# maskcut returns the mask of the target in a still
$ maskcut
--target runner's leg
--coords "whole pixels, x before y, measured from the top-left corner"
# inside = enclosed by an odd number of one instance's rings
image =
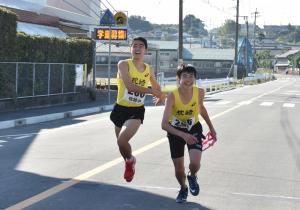
[[[115,132],[117,139],[119,135],[119,134],[121,130],[121,128],[116,126],[115,127]]]
[[[187,187],[186,184],[186,177],[184,165],[184,157],[179,157],[181,158],[177,158],[173,159],[173,163],[175,168],[175,175],[179,184],[180,184],[181,188],[181,189],[185,189]]]
[[[198,171],[199,171],[200,167],[201,156],[202,152],[200,150],[194,149],[190,149],[189,152],[190,162],[189,166],[190,172],[192,176],[195,176]]]
[[[130,147],[129,141],[134,135],[137,131],[141,124],[141,120],[139,119],[129,119],[131,120],[127,120],[122,127],[117,138],[117,140],[119,148],[121,154],[125,160],[131,158],[132,154],[131,145]]]

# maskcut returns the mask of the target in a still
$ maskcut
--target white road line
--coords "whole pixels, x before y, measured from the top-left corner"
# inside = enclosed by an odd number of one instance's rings
[[[53,187],[36,195],[31,197],[16,204],[7,208],[6,210],[17,210],[22,209],[28,207],[45,199],[74,185],[106,170],[118,164],[123,162],[123,159],[124,158],[120,157],[115,159],[97,167],[80,175],[60,184]],[[162,138],[137,150],[133,152],[134,155],[138,155],[155,147],[165,142],[167,142],[167,138]],[[238,108],[243,105],[237,105],[231,108],[211,117],[211,119],[214,119],[223,115]],[[286,84],[276,89],[271,91],[252,98],[251,101],[272,93],[279,90],[284,87],[291,84]],[[58,129],[54,129],[54,131],[56,130]],[[65,126],[68,127],[70,126]]]
[[[237,104],[241,105],[248,105],[254,102],[249,100],[247,101],[242,101]]]
[[[219,105],[225,105],[231,103],[231,101],[222,101],[217,103]]]
[[[275,103],[273,102],[263,102],[259,105],[264,106],[271,106]]]
[[[16,140],[23,139],[31,137],[31,135],[22,135],[24,136],[15,137],[14,139]]]
[[[284,103],[283,106],[284,107],[292,108],[295,107],[295,104],[291,103]]]
[[[231,194],[238,195],[246,196],[259,197],[274,198],[279,199],[277,198],[282,199],[296,200],[300,200],[300,197],[284,196],[280,195],[276,195],[260,194],[244,193],[233,193]]]

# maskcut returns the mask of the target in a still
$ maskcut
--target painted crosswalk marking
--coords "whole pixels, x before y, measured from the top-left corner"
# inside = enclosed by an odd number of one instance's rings
[[[263,102],[259,105],[264,106],[271,106],[275,103],[273,102]]]
[[[292,108],[295,107],[295,104],[291,103],[284,103],[283,106],[284,107]]]
[[[242,101],[237,104],[242,105],[248,105],[254,102],[250,100],[247,101]]]

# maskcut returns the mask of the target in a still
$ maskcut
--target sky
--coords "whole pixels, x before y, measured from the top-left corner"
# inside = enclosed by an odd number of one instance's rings
[[[290,23],[292,25],[300,25],[300,0],[286,0],[282,1],[278,0],[239,0],[240,9],[239,16],[248,16],[248,22],[254,24],[254,13],[257,9],[258,13],[256,22],[261,28],[264,25],[286,25]],[[179,14],[179,0],[103,0],[102,9],[106,9],[103,5],[110,8],[114,12],[114,10],[127,12],[128,16],[137,15],[145,17],[148,22],[160,24],[178,24]],[[207,29],[211,29],[223,25],[226,19],[230,19],[235,20],[237,0],[183,0],[183,17],[188,14],[192,14],[203,21]],[[245,23],[245,19],[242,17],[239,18],[239,23]],[[113,10],[109,5],[107,1],[113,6]]]

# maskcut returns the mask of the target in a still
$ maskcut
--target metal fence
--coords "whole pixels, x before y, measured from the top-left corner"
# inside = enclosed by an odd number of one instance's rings
[[[75,83],[76,79],[76,64],[64,63],[42,63],[20,62],[0,62],[0,100],[15,98],[22,98],[40,96],[45,96],[63,94],[72,93],[76,92],[76,87]]]

